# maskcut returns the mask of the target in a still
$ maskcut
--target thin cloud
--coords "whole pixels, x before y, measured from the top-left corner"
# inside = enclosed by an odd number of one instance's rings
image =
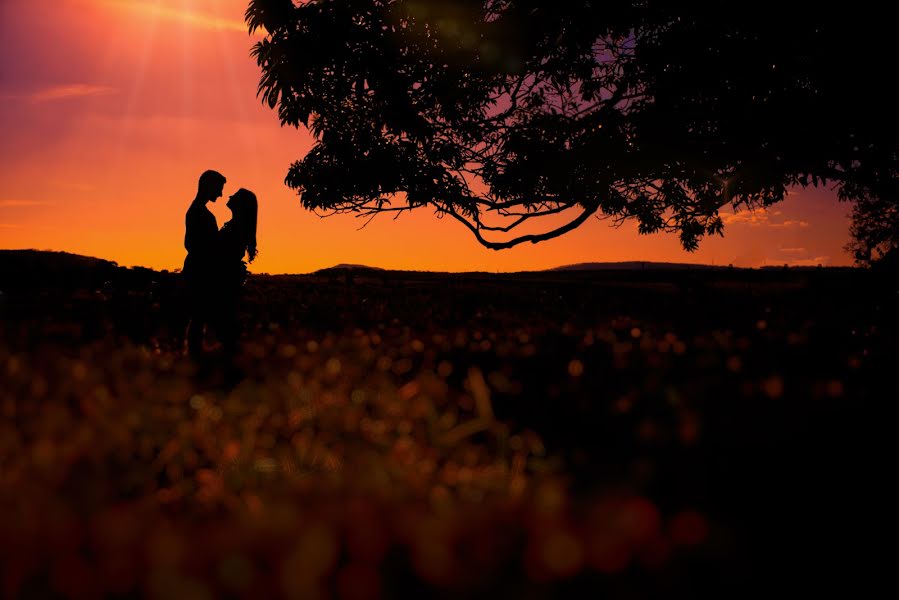
[[[792,228],[805,228],[809,226],[808,221],[793,219],[788,219],[780,222],[776,222],[771,219],[772,216],[779,216],[783,213],[779,211],[772,212],[762,208],[752,210],[746,210],[734,213],[726,213],[721,215],[723,222],[727,225],[745,225],[753,227]]]
[[[10,199],[0,199],[0,208],[22,207],[43,206],[49,206],[55,203],[48,201],[32,200]]]
[[[106,0],[106,3],[117,8],[169,20],[183,23],[200,28],[230,31],[237,31],[248,33],[248,25],[242,20],[225,18],[201,12],[160,5],[161,4],[129,0]]]
[[[779,251],[784,253],[799,254],[807,254],[807,249],[803,247],[787,247],[785,248],[780,248]]]
[[[2,223],[0,223],[0,229],[18,229],[22,228],[22,226],[18,224]]]
[[[760,211],[746,211],[731,214],[727,213],[720,215],[723,222],[727,225],[741,224],[754,225],[760,225],[767,222],[767,215],[762,214]]]
[[[36,103],[82,97],[105,95],[117,93],[116,89],[111,87],[86,84],[69,84],[53,86],[33,93],[30,97],[32,101]]]
[[[787,220],[781,223],[770,223],[770,227],[781,228],[792,228],[794,227],[805,228],[809,226],[809,222],[802,220]]]

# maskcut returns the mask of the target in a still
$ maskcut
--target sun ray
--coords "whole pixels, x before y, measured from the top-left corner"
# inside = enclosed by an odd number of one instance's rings
[[[244,100],[245,84],[239,81],[232,62],[224,59],[223,66],[227,83],[227,89],[238,118],[240,135],[245,151],[249,158],[257,155],[258,147],[249,125],[251,121],[248,117],[248,107]],[[216,35],[222,56],[227,56],[229,52],[233,52],[233,42],[226,38],[224,30],[217,30]],[[257,167],[256,161],[249,161],[255,168]],[[249,46],[246,53],[249,58]]]
[[[176,21],[193,26],[220,30],[248,32],[248,28],[242,20],[223,18],[208,13],[168,6],[159,1],[135,0],[102,0],[106,4],[121,9],[139,13],[152,18]]]
[[[191,128],[190,123],[195,116],[193,112],[194,108],[194,74],[193,37],[191,29],[184,25],[181,29],[181,73],[182,81],[181,98],[182,118],[179,127],[182,151],[187,152],[191,145]]]
[[[115,154],[117,157],[121,156],[132,131],[135,111],[140,94],[143,89],[148,66],[150,62],[155,42],[159,19],[150,15],[143,30],[144,34],[140,54],[133,70],[130,90],[122,106],[120,134]],[[110,170],[107,174],[107,188],[108,188],[114,173]]]

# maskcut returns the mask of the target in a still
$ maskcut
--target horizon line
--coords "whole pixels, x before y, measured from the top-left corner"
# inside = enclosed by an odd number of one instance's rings
[[[601,271],[603,265],[666,265],[688,269],[692,267],[720,270],[736,270],[787,269],[860,269],[855,265],[810,265],[770,264],[755,266],[739,266],[731,264],[718,264],[644,260],[635,259],[633,260],[601,261],[588,261],[558,265],[553,267],[504,271],[488,270],[472,270],[450,271],[426,269],[398,268],[391,268],[353,263],[338,263],[304,272],[270,272],[264,271],[256,272],[250,271],[251,275],[279,276],[300,275],[311,275],[331,269],[366,269],[393,272],[462,274],[471,273],[511,274],[522,273],[539,273],[557,271],[590,271],[589,265],[597,265]],[[133,264],[120,264],[117,260],[82,254],[65,250],[60,250],[29,248],[0,248],[0,252],[35,252],[67,254],[80,257],[108,262],[120,268],[137,269],[145,269],[158,272],[179,273],[182,268],[156,268]]]

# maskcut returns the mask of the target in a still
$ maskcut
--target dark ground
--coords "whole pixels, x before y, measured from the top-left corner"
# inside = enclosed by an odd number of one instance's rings
[[[182,356],[183,294],[177,275],[58,255],[4,253],[0,258],[0,513],[2,597],[307,597],[372,598],[405,595],[455,597],[659,597],[803,596],[826,591],[862,595],[891,573],[894,505],[886,493],[895,472],[896,278],[857,270],[594,271],[458,275],[355,270],[305,276],[251,276],[241,306],[245,340],[237,362],[243,378],[229,385],[213,348],[202,372]]]

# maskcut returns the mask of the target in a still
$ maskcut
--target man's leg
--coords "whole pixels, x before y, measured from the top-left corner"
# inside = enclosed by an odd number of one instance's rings
[[[188,353],[192,358],[198,358],[202,355],[205,329],[207,318],[206,313],[207,307],[204,306],[203,290],[200,282],[192,281],[188,287],[188,295],[189,321],[186,334]]]
[[[238,342],[240,333],[237,317],[237,303],[236,292],[231,290],[227,290],[220,299],[218,317],[218,321],[220,329],[218,333],[223,346],[223,350],[226,358],[231,359],[236,355]]]
[[[205,325],[196,313],[191,318],[187,328],[187,335],[186,333],[188,353],[191,357],[196,358],[200,357],[203,352],[203,345]]]

